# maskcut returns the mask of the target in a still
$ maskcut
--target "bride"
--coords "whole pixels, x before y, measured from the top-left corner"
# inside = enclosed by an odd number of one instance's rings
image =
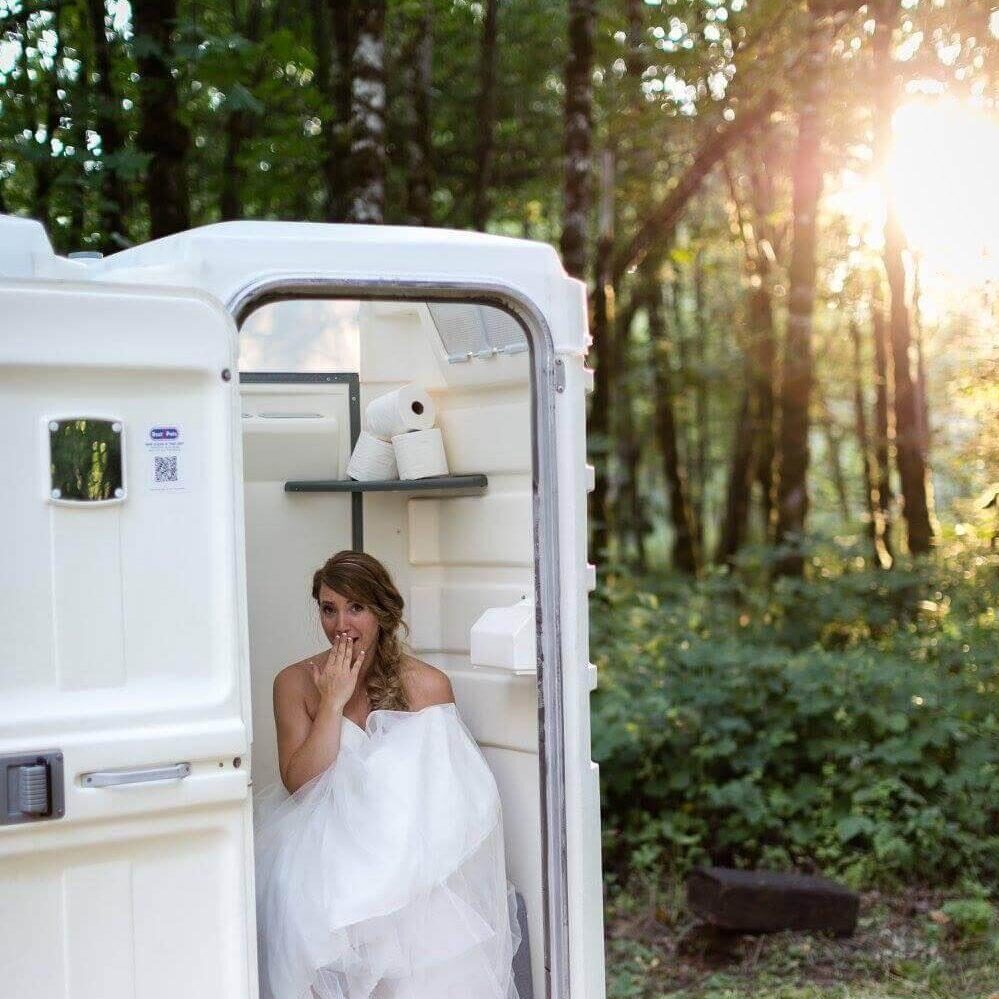
[[[511,962],[519,941],[505,872],[500,801],[493,775],[458,714],[447,675],[404,653],[399,639],[404,603],[384,566],[368,554],[342,550],[315,573],[312,590],[330,650],[284,668],[274,680],[274,702],[281,782],[256,794],[254,811],[261,996],[265,999],[517,999]]]

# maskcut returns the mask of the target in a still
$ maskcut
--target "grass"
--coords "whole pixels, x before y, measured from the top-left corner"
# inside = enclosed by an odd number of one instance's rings
[[[626,891],[610,886],[607,908],[607,999],[999,999],[999,922],[994,906],[979,893],[969,900],[967,893],[909,889],[894,894],[871,892],[863,894],[857,933],[843,940],[812,934],[786,933],[756,936],[719,934],[700,924],[685,909],[680,885],[652,886],[646,885]],[[975,921],[965,914],[974,909]]]

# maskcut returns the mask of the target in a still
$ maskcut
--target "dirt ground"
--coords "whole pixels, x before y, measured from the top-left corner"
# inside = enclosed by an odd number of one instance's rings
[[[942,910],[959,895],[914,888],[898,894],[864,893],[856,934],[844,940],[799,932],[755,936],[723,933],[699,923],[685,910],[680,889],[608,897],[607,924],[608,999],[999,999],[999,935],[995,918],[988,930],[959,924]]]

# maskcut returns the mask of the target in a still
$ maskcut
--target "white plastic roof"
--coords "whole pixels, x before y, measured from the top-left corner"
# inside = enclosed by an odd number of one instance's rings
[[[235,221],[211,225],[156,240],[97,260],[78,261],[55,257],[40,224],[0,215],[0,276],[90,279],[102,281],[197,287],[228,303],[252,280],[286,274],[331,278],[376,278],[384,280],[468,282],[474,284],[504,284],[530,299],[547,319],[558,352],[583,353],[587,345],[584,284],[567,276],[554,249],[546,244],[466,231],[409,227],[286,222]]]

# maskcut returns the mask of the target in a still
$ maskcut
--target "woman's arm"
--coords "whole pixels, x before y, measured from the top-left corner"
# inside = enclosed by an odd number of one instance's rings
[[[290,794],[330,767],[339,753],[344,707],[353,692],[364,653],[359,654],[358,663],[351,663],[350,643],[337,639],[323,667],[312,666],[313,678],[321,695],[314,719],[310,719],[307,711],[301,671],[284,669],[275,679],[273,694],[280,774]]]

